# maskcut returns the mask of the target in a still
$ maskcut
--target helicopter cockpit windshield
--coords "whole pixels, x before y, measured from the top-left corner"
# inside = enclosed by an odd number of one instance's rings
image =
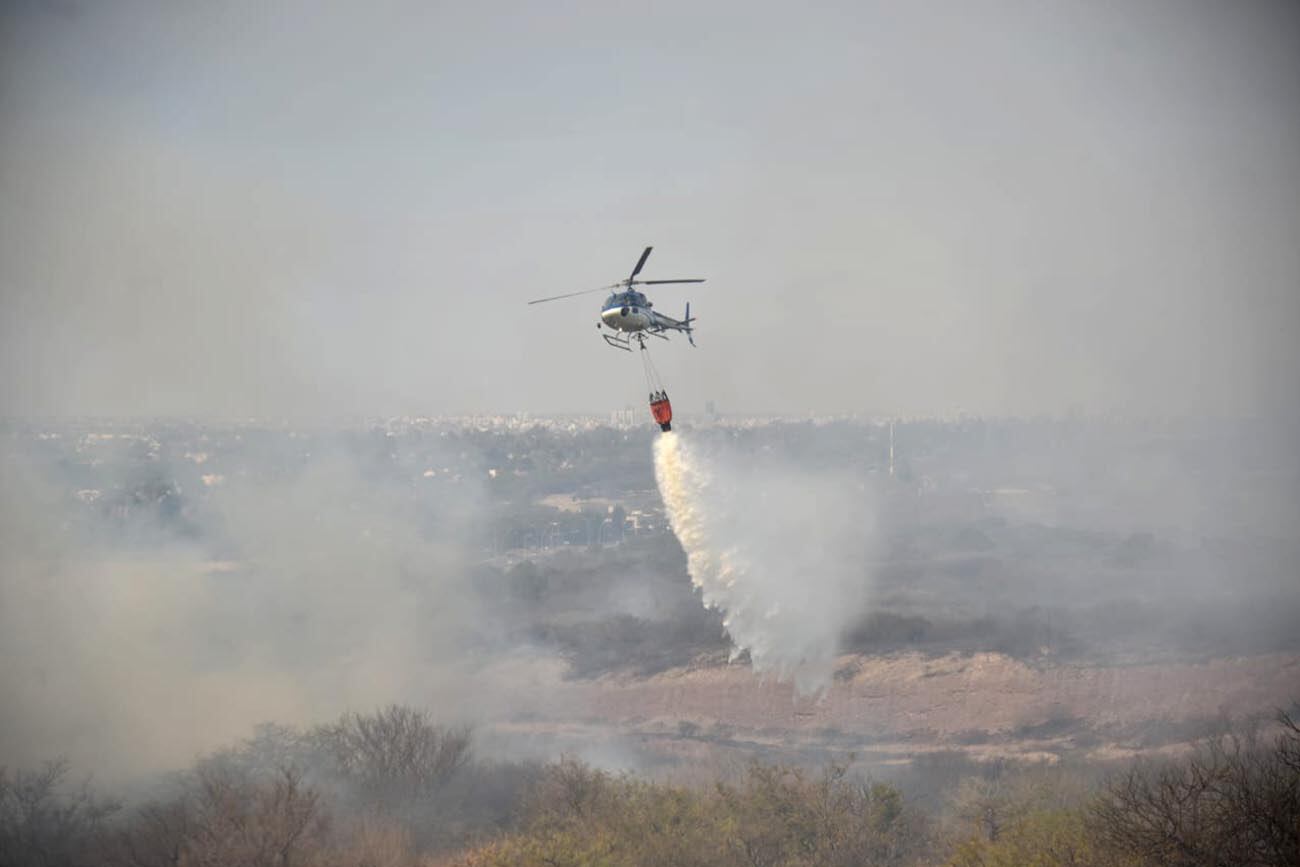
[[[651,304],[643,293],[632,291],[617,293],[611,294],[604,304],[605,309],[613,307],[635,307],[648,308],[652,306]]]

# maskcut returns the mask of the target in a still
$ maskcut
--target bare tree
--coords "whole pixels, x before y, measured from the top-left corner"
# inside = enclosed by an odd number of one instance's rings
[[[194,805],[187,794],[169,800],[146,803],[135,810],[134,815],[119,828],[113,837],[108,856],[111,863],[131,867],[176,867],[181,864],[197,829]]]
[[[317,858],[324,849],[328,825],[318,792],[304,785],[298,772],[289,768],[256,775],[218,760],[199,764],[178,797],[142,805],[107,838],[99,863],[123,867],[288,867]]]
[[[1280,867],[1300,864],[1300,729],[1288,714],[1279,714],[1282,730],[1273,743],[1264,743],[1254,731],[1210,737],[1186,760],[1161,764],[1141,763],[1114,780],[1093,808],[1091,825],[1096,834],[1117,851],[1165,865],[1210,865],[1226,867]]]
[[[88,782],[70,791],[65,791],[64,782],[69,768],[66,760],[45,762],[39,770],[31,771],[18,770],[11,775],[5,768],[0,768],[0,865],[10,866],[71,867],[95,862],[92,856],[102,833],[105,820],[120,808],[118,802],[98,799],[91,790]]]
[[[326,829],[326,821],[317,791],[303,785],[299,772],[282,768],[270,782],[256,783],[247,777],[230,773],[220,768],[208,767],[199,769],[192,826],[182,863],[196,867],[292,867],[299,855],[319,844]]]
[[[470,758],[471,733],[467,727],[445,727],[435,724],[428,712],[394,704],[371,714],[347,713],[337,722],[317,730],[319,741],[342,775],[369,796],[385,802],[431,794],[450,779]]]
[[[975,829],[982,838],[995,843],[1006,826],[1027,812],[1028,806],[1005,775],[999,775],[972,776],[962,779],[951,799],[953,815],[963,824]]]

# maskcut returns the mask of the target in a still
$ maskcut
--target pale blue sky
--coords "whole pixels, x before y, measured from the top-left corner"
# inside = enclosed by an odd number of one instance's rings
[[[1147,413],[1294,411],[1300,328],[1300,11],[1284,2],[977,2],[796,4],[9,2],[0,13],[0,273],[3,413],[294,415],[495,411],[604,411],[643,400],[638,360],[605,348],[594,328],[600,296],[527,308],[526,299],[601,285],[625,275],[646,243],[656,245],[646,277],[707,276],[704,286],[663,287],[651,297],[669,314],[692,302],[700,347],[657,344],[656,361],[678,405],[740,411],[1054,413],[1074,409]]]

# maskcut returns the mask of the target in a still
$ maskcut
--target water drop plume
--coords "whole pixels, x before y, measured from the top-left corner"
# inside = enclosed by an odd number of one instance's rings
[[[794,682],[800,693],[816,692],[829,684],[843,632],[865,608],[868,590],[868,556],[874,527],[864,487],[850,475],[805,469],[770,457],[740,454],[733,445],[687,439],[677,432],[659,436],[654,447],[656,478],[671,527],[686,552],[691,581],[701,590],[704,604],[722,611],[735,656],[746,650],[756,671]]]

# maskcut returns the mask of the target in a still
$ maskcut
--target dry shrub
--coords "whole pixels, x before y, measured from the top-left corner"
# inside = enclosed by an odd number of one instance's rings
[[[335,723],[318,729],[315,737],[335,764],[339,773],[366,796],[380,802],[391,802],[429,795],[447,782],[470,758],[471,732],[465,727],[443,727],[435,724],[428,712],[395,704],[370,714],[347,713]]]
[[[376,815],[367,815],[348,824],[339,835],[344,842],[331,856],[327,863],[350,867],[414,867],[418,862],[411,833],[404,825],[390,818]]]
[[[741,783],[707,788],[689,788],[612,775],[568,759],[551,767],[533,793],[526,830],[465,854],[459,863],[468,867],[495,865],[681,865],[753,867],[800,867],[872,864],[911,864],[926,838],[925,829],[892,787],[852,782],[842,767],[834,766],[818,777],[789,767],[754,765]]]
[[[63,759],[46,763],[36,771],[10,771],[0,766],[0,865],[7,867],[25,867],[30,864],[45,867],[69,867],[95,863],[94,852],[99,847],[106,820],[120,808],[118,803],[96,797],[87,783],[71,789],[65,784],[69,766]]]
[[[1300,727],[1289,714],[1280,713],[1280,733],[1270,743],[1250,729],[1242,734],[1228,733],[1206,739],[1186,760],[1163,763],[1139,763],[1113,781],[1091,811],[1092,833],[1116,851],[1162,865],[1208,865],[1229,864],[1244,867],[1292,867],[1300,862]]]
[[[168,864],[183,867],[280,867],[319,860],[328,845],[328,820],[318,792],[304,784],[298,771],[283,768],[262,779],[219,762],[210,762],[197,767],[189,786],[175,798],[143,805],[105,843],[101,863],[139,867],[163,867]]]

